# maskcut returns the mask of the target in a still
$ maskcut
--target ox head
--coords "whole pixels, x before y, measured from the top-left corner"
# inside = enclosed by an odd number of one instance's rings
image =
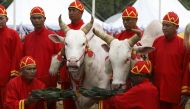
[[[129,39],[127,39],[120,41],[109,35],[94,28],[93,31],[95,34],[96,35],[105,41],[109,46],[109,55],[110,63],[113,73],[113,80],[112,84],[125,84],[127,78],[131,65],[131,56],[135,43],[137,43],[141,38],[141,32],[139,30],[133,29],[132,32],[133,30],[136,34],[134,36]],[[139,48],[138,47],[139,51],[145,52],[145,49],[143,48]],[[148,47],[146,49],[148,50],[153,49]],[[109,71],[111,70],[106,70]]]
[[[83,28],[79,30],[75,30],[71,29],[61,20],[61,16],[59,16],[59,23],[60,27],[65,33],[65,38],[63,38],[57,35],[50,35],[49,37],[55,42],[60,42],[64,43],[65,47],[65,54],[67,61],[67,65],[70,72],[78,72],[79,69],[84,60],[86,49],[88,49],[88,38],[86,36],[87,33],[89,32],[93,25],[93,17],[92,17],[90,22],[83,27]]]

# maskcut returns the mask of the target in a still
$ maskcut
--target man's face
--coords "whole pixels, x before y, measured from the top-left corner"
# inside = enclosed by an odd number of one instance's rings
[[[0,28],[4,28],[2,27],[6,26],[6,21],[7,23],[8,19],[6,16],[2,15],[0,15]]]
[[[21,71],[22,75],[26,80],[31,81],[32,81],[35,76],[36,72],[36,65],[31,65],[24,67]]]
[[[137,19],[138,18],[134,18],[126,17],[127,18],[122,18],[123,20],[123,24],[126,30],[128,30],[132,29],[136,27]]]
[[[35,29],[39,29],[43,27],[44,25],[44,23],[46,19],[44,16],[40,15],[35,14],[37,15],[32,15],[30,18],[31,21]]]
[[[178,28],[178,25],[173,24],[165,21],[163,21],[162,24],[162,29],[165,36],[168,37],[173,36],[176,32]]]
[[[69,10],[69,17],[72,22],[75,22],[81,19],[83,12],[75,8],[71,8],[67,9]]]

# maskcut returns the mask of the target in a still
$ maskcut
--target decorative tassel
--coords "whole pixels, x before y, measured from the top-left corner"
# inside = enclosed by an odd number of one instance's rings
[[[93,57],[94,54],[92,50],[87,46],[86,51],[86,55],[87,53],[88,57]]]

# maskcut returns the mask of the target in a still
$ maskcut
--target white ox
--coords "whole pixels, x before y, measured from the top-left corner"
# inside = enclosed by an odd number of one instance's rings
[[[65,38],[59,36],[54,34],[49,36],[54,42],[59,43],[64,43],[65,45],[65,54],[67,62],[66,64],[70,73],[72,78],[72,82],[74,90],[77,91],[78,86],[76,85],[80,85],[88,89],[92,88],[92,87],[96,86],[100,88],[108,88],[110,76],[109,75],[105,73],[105,59],[108,55],[108,53],[104,51],[102,47],[100,47],[106,43],[98,37],[94,35],[92,31],[88,33],[91,29],[93,24],[93,18],[92,18],[90,23],[83,27],[79,30],[73,30],[71,29],[62,22],[61,17],[59,17],[59,22],[61,29],[65,31],[66,35]],[[78,109],[89,109],[97,100],[80,95],[79,94],[78,99],[76,102],[77,106]],[[58,69],[60,62],[55,60],[58,58],[55,56],[50,67],[50,72],[54,72]],[[91,58],[87,53],[86,55],[86,50],[88,54],[89,53],[93,50],[93,55]],[[78,81],[81,83],[79,84],[78,84],[74,81]],[[58,64],[55,63],[58,62]]]
[[[105,48],[109,50],[109,59],[107,62],[106,68],[106,72],[113,72],[113,77],[112,86],[113,88],[117,88],[123,86],[125,86],[127,77],[129,73],[129,71],[136,61],[141,60],[143,59],[141,58],[137,59],[137,58],[134,59],[130,56],[133,55],[134,51],[137,53],[146,54],[155,49],[151,47],[151,45],[153,41],[158,35],[162,34],[161,27],[161,23],[158,22],[160,21],[154,21],[152,22],[151,22],[145,31],[144,34],[145,39],[143,39],[143,44],[148,45],[140,47],[142,46],[134,47],[134,46],[136,42],[140,41],[141,37],[141,32],[135,29],[133,29],[134,33],[135,31],[136,33],[132,38],[123,40],[121,41],[117,39],[116,39],[109,35],[96,29],[93,29],[93,31],[96,35],[102,39],[107,42],[108,45],[110,45],[108,48],[104,47]],[[146,42],[146,41],[150,44],[145,44]],[[124,88],[126,87],[121,87]],[[149,39],[146,39],[147,38]]]

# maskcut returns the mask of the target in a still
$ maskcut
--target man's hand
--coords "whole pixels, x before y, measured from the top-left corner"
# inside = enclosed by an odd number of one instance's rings
[[[113,89],[126,89],[126,85],[118,84],[112,84],[111,87]]]
[[[29,105],[29,104],[38,102],[40,99],[38,99],[34,98],[31,94],[25,101],[25,105]]]

